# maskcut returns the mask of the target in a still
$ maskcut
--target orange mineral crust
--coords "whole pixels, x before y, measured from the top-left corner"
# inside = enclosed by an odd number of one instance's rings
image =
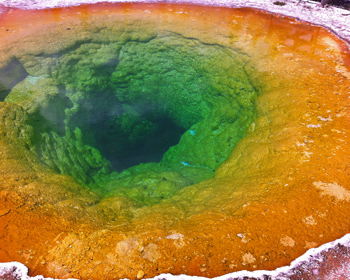
[[[0,67],[5,67],[15,59],[21,63],[29,74],[42,71],[35,65],[30,65],[29,56],[54,57],[85,42],[107,44],[114,40],[129,42],[147,42],[153,38],[173,34],[199,43],[242,54],[245,60],[244,70],[258,95],[255,101],[256,117],[227,160],[217,168],[213,177],[179,190],[175,195],[156,204],[147,206],[136,203],[133,199],[118,195],[106,197],[79,184],[73,177],[57,172],[41,161],[30,147],[36,136],[26,102],[0,102],[0,262],[18,261],[28,266],[31,275],[43,274],[47,277],[88,279],[149,278],[163,273],[195,275],[213,277],[241,270],[268,270],[287,265],[309,249],[341,237],[349,231],[350,191],[350,111],[350,53],[347,45],[325,29],[291,19],[250,9],[238,9],[168,4],[100,4],[48,10],[9,10],[0,17]],[[235,67],[219,61],[225,68]],[[228,76],[221,79],[236,79]]]

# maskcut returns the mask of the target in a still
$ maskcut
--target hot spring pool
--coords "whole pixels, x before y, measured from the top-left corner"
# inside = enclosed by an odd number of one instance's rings
[[[49,277],[91,279],[149,278],[165,273],[212,277],[242,270],[269,270],[286,265],[310,249],[340,237],[348,232],[348,213],[350,209],[349,136],[350,52],[347,44],[325,29],[289,18],[247,8],[236,9],[183,4],[103,3],[75,7],[35,10],[10,9],[0,17],[0,234],[0,262],[19,261],[28,266],[32,275],[43,274]]]

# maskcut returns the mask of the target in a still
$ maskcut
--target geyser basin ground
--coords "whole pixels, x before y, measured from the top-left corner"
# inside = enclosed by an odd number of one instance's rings
[[[348,165],[349,103],[349,53],[346,45],[326,30],[290,19],[251,10],[175,5],[120,4],[115,5],[102,4],[72,8],[35,11],[12,11],[2,17],[1,43],[2,95],[5,102],[1,103],[1,197],[1,261],[17,260],[27,265],[33,274],[42,274],[58,278],[103,279],[150,277],[163,273],[199,275],[211,277],[239,270],[273,269],[289,263],[308,249],[343,236],[348,231],[347,216],[350,201]],[[132,141],[136,143],[130,150],[135,149],[149,133],[153,142],[159,134],[150,133],[172,127],[179,130],[179,144],[168,149],[160,163],[128,168],[117,166],[120,153],[128,150]],[[121,145],[127,136],[131,138],[112,158],[109,152],[112,146],[109,134]]]

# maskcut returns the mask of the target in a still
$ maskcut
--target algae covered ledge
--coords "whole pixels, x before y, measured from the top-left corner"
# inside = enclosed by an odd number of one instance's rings
[[[188,39],[170,31],[158,30],[154,27],[142,28],[135,22],[124,23],[119,21],[120,28],[108,26],[109,22],[104,22],[75,41],[70,40],[54,53],[46,49],[26,53],[9,62],[4,68],[8,71],[18,71],[19,60],[26,77],[16,84],[6,96],[2,105],[2,119],[7,120],[11,114],[24,114],[22,123],[16,118],[13,124],[7,123],[8,131],[22,126],[20,138],[23,144],[54,172],[73,176],[80,184],[103,196],[126,196],[142,204],[153,204],[171,196],[178,190],[213,176],[214,172],[228,157],[255,117],[254,103],[258,93],[245,70],[249,57],[226,46],[205,43],[197,39]]]

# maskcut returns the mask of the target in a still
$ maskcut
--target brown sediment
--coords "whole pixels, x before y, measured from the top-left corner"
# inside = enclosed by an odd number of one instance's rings
[[[20,59],[27,52],[52,54],[68,47],[78,39],[85,40],[89,30],[102,26],[111,27],[120,18],[131,25],[155,31],[166,30],[180,34],[187,38],[196,38],[206,44],[217,44],[235,49],[248,55],[251,62],[245,67],[253,83],[261,93],[256,102],[258,116],[246,135],[235,148],[231,156],[216,172],[214,178],[186,188],[158,205],[136,209],[126,203],[121,207],[86,190],[71,177],[54,173],[26,149],[16,125],[16,118],[27,117],[15,111],[16,117],[1,123],[0,130],[0,221],[0,262],[17,260],[29,267],[31,275],[41,274],[58,278],[100,279],[135,278],[141,269],[147,278],[164,273],[196,275],[212,277],[240,270],[269,270],[286,265],[309,249],[343,236],[348,230],[348,214],[350,209],[349,134],[350,55],[346,44],[324,29],[290,19],[248,9],[213,8],[187,5],[103,4],[97,5],[34,11],[11,10],[0,18],[1,62],[9,62],[14,55]],[[0,114],[11,116],[9,106],[2,102]],[[338,262],[330,253],[326,266]]]

